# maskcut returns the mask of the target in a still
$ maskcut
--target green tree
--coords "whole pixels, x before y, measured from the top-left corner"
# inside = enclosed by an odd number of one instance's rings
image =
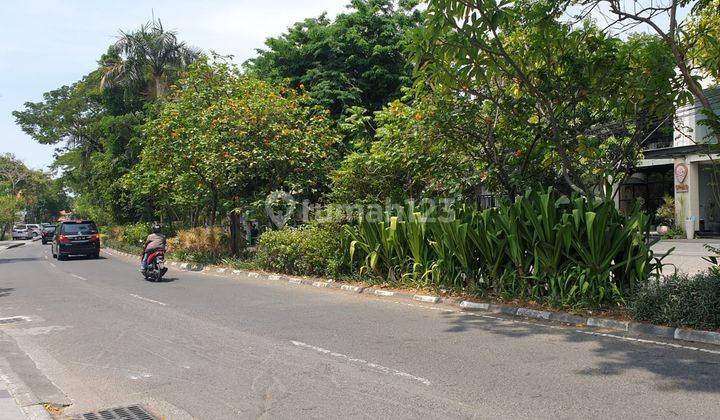
[[[16,214],[21,208],[19,199],[12,195],[8,194],[0,194],[0,241],[5,239],[6,232],[12,227],[12,223],[16,220]]]
[[[210,61],[202,58],[194,63],[161,105],[157,115],[144,125],[143,148],[140,164],[125,179],[141,204],[151,202],[159,210],[167,212],[194,202],[204,206],[206,222],[214,225],[219,215],[229,213],[233,222],[233,232],[237,233],[240,215],[254,202],[264,199],[272,190],[283,190],[301,198],[317,198],[327,187],[326,175],[332,165],[339,138],[332,129],[325,111],[318,107],[308,106],[309,98],[305,94],[245,75],[220,57]],[[237,252],[241,244],[234,242],[233,251]],[[198,207],[188,206],[189,210],[197,212]]]
[[[26,221],[41,222],[55,219],[61,210],[69,208],[69,198],[65,192],[59,179],[53,179],[50,173],[29,169],[26,165],[11,154],[0,155],[0,197],[4,197],[3,206],[5,213],[3,224],[11,223],[14,219],[17,211],[24,210],[26,214]],[[15,209],[10,213],[10,208]]]
[[[25,102],[24,109],[13,113],[18,124],[28,134],[40,143],[58,145],[53,166],[61,170],[63,183],[75,196],[88,195],[88,201],[114,215],[120,221],[136,216],[127,213],[123,190],[119,187],[118,180],[136,161],[139,151],[132,140],[135,135],[135,127],[143,123],[145,118],[140,98],[142,94],[139,86],[115,88],[101,91],[99,87],[101,71],[94,71],[76,83],[45,93],[43,102]]]
[[[513,176],[515,165],[539,165],[551,171],[558,170],[554,178],[563,180],[566,188],[592,195],[609,193],[609,188],[599,188],[609,181],[618,182],[635,164],[641,144],[653,133],[665,126],[672,110],[671,83],[673,64],[670,52],[657,37],[642,36],[632,37],[626,42],[616,37],[609,36],[587,21],[572,26],[560,21],[566,4],[554,1],[522,2],[487,0],[476,2],[437,0],[427,4],[425,27],[416,33],[416,57],[422,81],[435,90],[446,91],[460,99],[462,108],[472,110],[469,137],[484,146],[491,174],[496,173],[500,176],[495,184],[509,186],[504,192],[512,196],[526,184],[526,180]]]
[[[418,199],[431,196],[441,196],[446,197],[460,195],[470,198],[475,197],[480,192],[485,166],[477,154],[479,149],[460,147],[447,134],[445,123],[449,109],[447,102],[439,97],[424,96],[414,101],[410,98],[393,101],[384,109],[375,113],[376,132],[373,141],[366,145],[359,144],[356,151],[346,156],[332,176],[333,182],[332,200],[336,202],[353,203],[360,201],[376,203],[389,199],[397,204],[407,198]],[[457,118],[458,113],[451,113],[453,118]]]
[[[99,221],[121,223],[152,217],[152,208],[139,208],[131,206],[131,193],[118,181],[137,163],[140,153],[139,128],[145,121],[156,93],[175,81],[196,52],[177,40],[175,33],[164,30],[159,22],[141,26],[141,30],[126,34],[99,59],[98,68],[75,83],[45,93],[42,101],[25,103],[24,108],[13,113],[19,126],[39,143],[58,145],[53,167],[61,170],[63,184],[75,197],[84,214],[92,215]]]
[[[306,89],[317,104],[330,110],[337,117],[353,106],[360,106],[372,112],[380,109],[389,102],[401,96],[401,87],[411,84],[412,66],[405,54],[407,32],[419,25],[421,14],[415,7],[417,2],[412,0],[351,0],[348,12],[340,14],[332,21],[324,15],[297,23],[284,35],[266,40],[266,49],[258,49],[258,56],[245,64],[254,75],[277,82],[287,79],[292,87]]]
[[[30,172],[26,166],[12,154],[8,153],[0,155],[0,194],[16,195],[21,191],[26,181],[30,174]]]

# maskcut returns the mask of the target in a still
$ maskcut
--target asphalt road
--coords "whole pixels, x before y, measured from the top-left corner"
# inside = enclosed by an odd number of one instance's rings
[[[440,306],[407,304],[390,299],[256,280],[239,280],[170,270],[168,283],[150,283],[142,281],[134,263],[105,255],[100,259],[52,260],[48,247],[36,242],[0,252],[0,317],[25,316],[30,320],[0,326],[0,371],[9,370],[43,401],[68,405],[63,412],[69,415],[105,408],[138,403],[169,419],[286,418],[640,418],[659,417],[720,418],[720,354],[699,351],[691,342],[675,347],[588,334],[589,329],[466,314]]]

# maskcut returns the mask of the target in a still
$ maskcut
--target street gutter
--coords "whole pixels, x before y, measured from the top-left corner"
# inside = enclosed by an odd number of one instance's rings
[[[427,295],[419,295],[404,291],[392,291],[370,287],[358,286],[327,280],[318,280],[278,274],[270,274],[205,265],[196,263],[169,261],[170,265],[178,270],[203,273],[226,277],[242,277],[267,280],[276,282],[283,281],[289,284],[336,289],[349,293],[361,293],[382,297],[434,304],[444,304],[454,306],[467,311],[481,311],[493,313],[500,313],[514,317],[537,319],[567,324],[587,326],[622,332],[637,333],[661,338],[692,342],[696,342],[720,346],[720,333],[716,332],[683,328],[668,327],[632,321],[621,321],[613,319],[596,317],[585,317],[561,311],[545,311],[494,303],[477,302],[459,299]],[[106,247],[103,250],[111,254],[134,258],[138,256]]]

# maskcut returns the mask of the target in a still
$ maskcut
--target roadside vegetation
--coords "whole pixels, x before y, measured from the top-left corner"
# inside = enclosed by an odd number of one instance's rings
[[[54,178],[51,172],[30,169],[26,165],[11,154],[0,155],[0,240],[6,239],[14,222],[18,220],[20,214],[24,214],[27,220],[41,222],[51,221],[56,219],[61,211],[67,209],[70,205],[70,198],[66,192],[61,181]]]
[[[59,87],[14,113],[17,123],[38,142],[59,146],[54,167],[61,169],[58,183],[73,196],[73,214],[103,224],[105,244],[138,253],[151,221],[161,221],[170,236],[171,255],[179,259],[307,275],[354,279],[400,287],[424,288],[508,299],[524,299],[558,307],[629,308],[640,319],[647,319],[653,304],[686,292],[671,288],[681,280],[661,278],[662,261],[650,251],[650,228],[660,223],[675,224],[671,202],[657,214],[646,215],[639,206],[623,215],[615,209],[613,186],[633,173],[647,139],[659,133],[671,134],[675,107],[696,103],[713,137],[720,133],[720,121],[694,75],[698,71],[717,83],[718,39],[718,0],[691,2],[688,17],[667,27],[658,15],[640,16],[614,5],[607,13],[618,25],[594,22],[590,12],[599,2],[479,2],[470,7],[461,2],[434,0],[419,6],[417,1],[352,0],[345,12],[331,19],[324,15],[298,22],[239,67],[228,57],[194,48],[156,20],[119,36],[98,61],[98,67],[71,85]],[[690,316],[652,318],[659,323],[715,326],[707,313],[701,323]],[[648,20],[660,25],[653,31],[632,30]],[[320,217],[338,207],[355,209],[334,217]],[[705,290],[713,281],[698,279],[692,287]],[[0,196],[0,213],[14,203]],[[442,210],[427,203],[451,202]],[[259,238],[252,235],[251,222],[258,228]],[[668,11],[682,4],[671,0]],[[668,236],[679,232],[671,225]]]

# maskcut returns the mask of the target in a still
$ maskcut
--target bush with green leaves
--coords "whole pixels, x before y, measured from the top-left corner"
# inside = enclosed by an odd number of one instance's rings
[[[347,254],[348,240],[342,229],[334,225],[318,226],[311,225],[298,228],[285,228],[274,231],[266,231],[260,236],[257,248],[256,260],[260,267],[267,270],[299,275],[322,276],[336,276],[347,272]]]
[[[147,223],[138,223],[134,224],[126,225],[120,238],[121,240],[125,242],[133,245],[144,246],[145,243],[148,236],[151,232],[151,226]]]
[[[654,281],[638,291],[629,304],[629,310],[635,319],[656,324],[663,324],[675,327],[685,327],[709,330],[720,330],[720,271],[709,271],[691,276],[683,274],[668,276],[659,281]]]
[[[594,201],[578,196],[558,196],[550,190],[544,193],[528,192],[513,203],[482,211],[458,205],[451,218],[431,212],[416,211],[406,208],[394,214],[387,213],[383,221],[360,220],[358,225],[346,228],[351,240],[349,256],[360,264],[360,274],[371,274],[393,283],[415,287],[444,288],[480,292],[488,291],[507,298],[527,298],[562,305],[594,306],[622,302],[660,269],[660,261],[653,256],[649,241],[650,217],[637,209],[627,216],[619,212],[612,201]]]

